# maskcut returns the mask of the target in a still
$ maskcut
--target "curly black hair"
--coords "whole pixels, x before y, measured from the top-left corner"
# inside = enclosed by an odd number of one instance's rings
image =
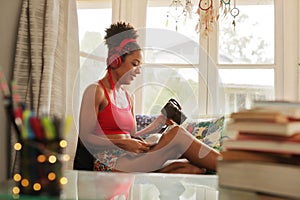
[[[114,48],[119,46],[121,42],[125,39],[136,39],[138,36],[137,32],[131,24],[123,22],[119,22],[111,24],[111,26],[105,30],[106,34],[105,38],[104,36],[105,42],[106,46],[107,44],[108,49]]]

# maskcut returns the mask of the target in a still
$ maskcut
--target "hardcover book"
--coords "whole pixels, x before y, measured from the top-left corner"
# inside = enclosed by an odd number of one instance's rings
[[[221,152],[221,156],[222,155],[219,159],[225,161],[246,161],[265,162],[282,163],[300,165],[300,155],[284,154],[273,153],[267,152],[250,151],[244,150],[230,150],[226,151],[226,150]]]
[[[252,108],[255,109],[266,109],[276,111],[278,111],[283,114],[291,116],[296,118],[300,118],[300,102],[282,101],[264,101],[260,100],[262,101],[254,101],[252,105]]]
[[[224,187],[228,187],[264,193],[286,197],[295,198],[300,198],[300,192],[299,188],[300,182],[300,167],[296,165],[277,163],[263,162],[241,161],[231,162],[233,161],[224,161],[220,160],[218,163],[218,167],[219,185]]]
[[[234,121],[227,123],[227,127],[226,125],[227,130],[252,133],[259,134],[267,134],[285,136],[290,136],[294,134],[300,133],[300,121],[295,121],[284,123],[265,122],[263,121]]]
[[[282,142],[284,141],[268,140],[248,140],[244,139],[246,140],[228,140],[224,141],[222,146],[224,150],[245,150],[252,151],[267,152],[283,154],[289,154],[300,155],[300,142],[288,141]]]

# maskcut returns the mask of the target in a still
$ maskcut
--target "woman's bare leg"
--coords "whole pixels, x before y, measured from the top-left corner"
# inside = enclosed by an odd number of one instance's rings
[[[154,172],[163,173],[172,173],[189,174],[204,174],[206,173],[206,169],[204,168],[200,168],[192,164],[188,161],[184,159],[180,159],[178,160],[174,160],[176,161],[167,164],[167,165],[160,169]]]
[[[181,154],[183,158],[184,158],[188,159],[191,163],[199,167],[204,167],[210,170],[216,170],[216,168],[217,160],[220,155],[220,153],[202,142],[197,139],[192,135],[184,129],[178,126],[176,126],[163,135],[159,142],[151,151],[156,151],[159,149],[164,148],[169,145],[172,144],[178,148],[179,154]]]
[[[217,159],[220,154],[215,150],[211,148],[205,144],[201,142],[183,128],[176,126],[164,134],[161,138],[158,144],[153,147],[149,152],[138,155],[133,157],[127,156],[118,159],[116,168],[121,171],[134,172],[142,171],[143,172],[156,171],[162,168],[163,164],[168,160],[176,159],[180,157],[183,157],[190,161],[192,164],[200,168],[206,168],[210,170],[216,170]]]

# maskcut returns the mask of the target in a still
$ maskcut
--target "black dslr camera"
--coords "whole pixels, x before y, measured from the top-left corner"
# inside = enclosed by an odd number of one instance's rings
[[[175,122],[180,125],[181,124],[185,121],[187,117],[186,117],[184,113],[181,112],[181,107],[178,102],[174,99],[171,98],[161,110],[161,113],[169,119],[173,120]]]

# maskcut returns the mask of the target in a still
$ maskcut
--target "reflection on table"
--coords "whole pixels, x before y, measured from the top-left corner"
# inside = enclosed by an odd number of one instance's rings
[[[68,179],[68,183],[63,187],[63,191],[61,197],[63,199],[131,199],[129,200],[142,199],[160,200],[179,199],[183,200],[185,199],[194,200],[192,199],[217,200],[218,198],[217,183],[217,176],[211,175],[193,175],[173,174],[147,173],[108,173],[98,172],[76,171],[66,171],[65,175]]]
[[[68,180],[67,184],[63,185],[61,195],[55,199],[80,200],[78,199],[117,200],[123,200],[127,199],[132,200],[212,200],[281,200],[286,198],[274,197],[247,191],[240,190],[236,190],[228,188],[218,187],[218,175],[196,175],[174,174],[152,173],[115,173],[93,172],[83,171],[65,170],[64,175]],[[0,199],[15,199],[12,195],[12,189],[15,185],[14,180],[11,180],[0,183]],[[49,199],[53,200],[53,197],[37,196],[34,197],[21,195],[21,199]]]

